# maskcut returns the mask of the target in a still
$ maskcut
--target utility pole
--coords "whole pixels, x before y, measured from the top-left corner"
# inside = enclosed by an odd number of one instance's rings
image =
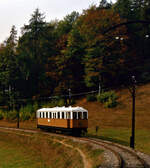
[[[20,120],[19,111],[19,107],[16,108],[17,112],[17,128],[19,128],[20,124]],[[17,106],[18,106],[18,105],[17,104]]]
[[[132,76],[132,87],[131,91],[132,99],[132,134],[130,138],[130,147],[134,149],[135,145],[135,85],[136,83],[135,76]]]
[[[101,91],[101,86],[99,81],[99,88],[98,95],[100,95]]]
[[[69,105],[71,105],[71,89],[70,88],[68,89],[69,93]]]

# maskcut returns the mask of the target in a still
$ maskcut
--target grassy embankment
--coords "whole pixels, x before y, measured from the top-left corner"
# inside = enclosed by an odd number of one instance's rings
[[[97,102],[86,102],[86,100],[85,99],[79,102],[78,103],[79,106],[82,106],[89,110],[89,115],[89,131],[88,129],[89,134],[96,135],[96,126],[99,126],[99,130],[97,134],[97,136],[101,138],[106,140],[110,140],[114,142],[116,142],[129,146],[130,139],[131,133],[132,108],[132,100],[131,95],[128,89],[124,89],[117,92],[119,105],[115,108],[110,109],[105,107],[101,104]],[[139,150],[146,153],[150,154],[150,100],[150,84],[149,84],[142,86],[138,86],[136,90],[136,119],[135,144],[135,149]]]
[[[45,135],[28,133],[23,132],[13,131],[4,130],[0,129],[0,167],[3,168],[23,168],[27,167],[34,168],[57,168],[55,167],[64,168],[68,167],[75,168],[83,168],[83,161],[81,155],[78,151],[77,148],[83,152],[85,156],[85,158],[90,165],[90,167],[95,167],[100,166],[100,165],[102,161],[102,155],[103,151],[99,149],[97,149],[87,144],[81,144],[77,142],[73,142],[72,140],[68,140],[63,138]],[[67,147],[70,146],[72,147]]]
[[[5,132],[0,132],[0,167],[3,168],[24,168],[28,167],[33,168],[53,168],[58,167],[63,168],[70,167],[74,168],[78,167],[79,168],[83,168],[83,163],[79,153],[74,150],[71,150],[63,145],[59,143],[54,141],[50,138],[46,139],[44,136],[40,135],[28,135],[26,136],[18,134]]]
[[[118,100],[119,104],[116,108],[108,109],[110,108],[105,108],[101,103],[95,102],[87,102],[85,98],[77,102],[76,105],[81,106],[89,110],[89,126],[88,133],[94,135],[96,135],[96,131],[95,130],[96,126],[99,126],[99,132],[98,130],[97,136],[101,138],[106,140],[110,140],[116,142],[129,146],[129,144],[131,133],[131,125],[132,103],[132,99],[128,89],[125,89],[118,91],[117,94],[120,98]],[[142,86],[138,86],[136,90],[137,91],[136,96],[136,127],[135,138],[136,142],[135,147],[136,149],[146,153],[150,154],[150,102],[150,84],[149,84]],[[28,122],[23,123],[22,122],[20,126],[26,128],[24,127],[31,128],[36,128],[36,121],[32,122],[28,121]],[[7,126],[16,126],[16,123],[7,123],[3,121],[0,121],[0,125]]]

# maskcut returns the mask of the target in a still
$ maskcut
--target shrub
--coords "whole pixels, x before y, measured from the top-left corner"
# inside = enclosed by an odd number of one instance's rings
[[[107,108],[112,108],[117,106],[117,101],[114,99],[113,98],[109,98],[107,102],[105,102],[104,106]]]
[[[36,112],[39,108],[39,106],[37,102],[36,101],[33,105],[33,111],[31,112]]]
[[[26,106],[22,106],[20,110],[20,119],[23,121],[35,118],[35,112],[33,107],[32,104],[27,104]]]
[[[97,96],[97,101],[102,102],[100,103],[104,103],[105,107],[110,108],[116,107],[117,105],[117,100],[118,98],[114,91],[107,91],[109,92],[104,92]]]
[[[96,96],[94,95],[87,95],[86,99],[89,103],[91,101],[96,101]]]
[[[1,110],[0,112],[0,120],[4,119],[3,118],[3,114]]]
[[[102,103],[103,103],[107,102],[109,98],[117,100],[117,97],[114,91],[107,91],[109,92],[104,92],[97,96],[97,100]]]
[[[17,117],[17,111],[16,110],[12,110],[8,112],[7,115],[7,119],[10,120],[15,120]]]

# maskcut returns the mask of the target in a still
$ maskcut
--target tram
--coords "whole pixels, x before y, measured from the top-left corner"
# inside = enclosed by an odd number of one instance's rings
[[[38,110],[37,111],[37,128],[45,129],[52,132],[70,133],[73,135],[80,136],[82,132],[87,132],[88,124],[88,111],[82,107],[73,107],[69,106],[71,107],[62,107],[46,108],[42,108]]]

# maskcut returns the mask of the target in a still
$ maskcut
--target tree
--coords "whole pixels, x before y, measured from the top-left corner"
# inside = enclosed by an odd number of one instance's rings
[[[149,33],[149,28],[150,28],[148,24],[134,23],[135,24],[130,24],[125,27],[127,27],[128,35],[129,39],[126,43],[128,47],[128,52],[127,50],[128,55],[126,61],[126,67],[129,67],[128,70],[130,69],[130,72],[132,72],[132,75],[136,76],[136,78],[139,82],[141,81],[142,82],[143,81],[143,77],[145,73],[148,74],[149,70],[149,63],[148,65],[149,59],[149,51],[148,47],[150,40],[149,42],[149,38],[146,38]],[[129,21],[146,20],[148,21],[150,17],[149,12],[148,12],[150,8],[149,5],[150,1],[148,0],[129,0],[125,1],[121,0],[118,0],[116,4],[115,5],[115,11],[119,13],[121,17],[126,18],[128,22]]]
[[[1,71],[0,76],[2,84],[8,89],[10,86],[12,90],[15,86],[17,75],[17,60],[15,50],[16,52],[17,38],[17,32],[15,26],[12,26],[12,28],[10,32],[10,36],[8,38],[5,42],[2,48],[1,62],[1,67],[0,65]]]
[[[48,56],[49,44],[49,36],[47,39],[47,35],[48,25],[45,23],[44,18],[44,14],[40,13],[38,8],[36,9],[32,15],[28,25],[24,25],[22,29],[22,35],[19,40],[17,51],[19,58],[20,69],[22,74],[22,80],[24,84],[23,85],[22,90],[24,90],[24,94],[27,96],[31,96],[39,94],[40,91],[41,81],[44,77],[45,79],[45,66]],[[26,92],[27,89],[30,92]]]
[[[100,9],[94,6],[89,9],[85,11],[83,15],[80,18],[80,23],[81,23],[79,28],[81,36],[85,39],[86,52],[84,56],[85,74],[85,81],[87,86],[90,87],[97,89],[98,85],[100,79],[104,86],[110,87],[116,84],[119,84],[119,80],[118,78],[119,76],[118,71],[120,67],[123,67],[124,58],[125,56],[124,54],[127,48],[125,44],[122,42],[117,41],[115,38],[117,36],[123,35],[124,39],[128,39],[127,34],[125,26],[116,29],[115,31],[109,32],[109,34],[103,34],[104,30],[105,30],[112,26],[122,22],[124,20],[120,18],[121,17],[112,10],[114,9]]]
[[[101,0],[98,8],[102,8],[100,9],[105,8],[106,9],[111,8],[112,4],[112,2],[108,3],[107,0]]]
[[[8,38],[1,47],[0,54],[0,78],[2,93],[4,97],[10,95],[8,96],[13,95],[17,92],[18,88],[19,72],[19,70],[17,62],[16,48],[17,44],[17,32],[15,26],[12,26],[12,28],[10,32],[10,36]]]
[[[71,14],[66,16],[63,20],[58,23],[58,26],[56,30],[57,32],[58,38],[56,48],[57,52],[56,57],[57,73],[56,71],[57,77],[56,83],[57,81],[57,86],[55,90],[58,93],[67,94],[70,87],[74,90],[75,88],[75,81],[73,85],[73,81],[75,80],[73,73],[76,73],[72,71],[75,63],[76,65],[73,55],[72,57],[71,40],[73,34],[74,28],[74,27],[79,16],[80,15],[76,12],[72,12]],[[77,55],[76,57],[78,57]],[[80,65],[80,62],[79,63]]]

